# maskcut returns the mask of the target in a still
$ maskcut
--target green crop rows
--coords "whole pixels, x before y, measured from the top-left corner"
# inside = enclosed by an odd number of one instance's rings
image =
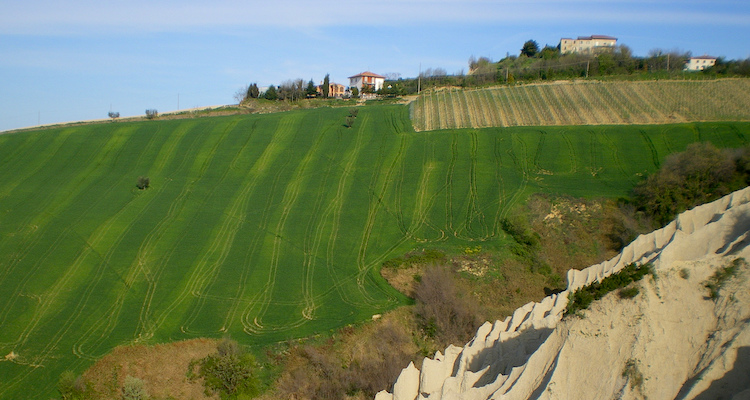
[[[415,248],[481,245],[498,249],[508,240],[498,222],[533,192],[552,192],[583,196],[625,196],[641,174],[652,171],[668,153],[683,150],[691,141],[708,140],[724,148],[744,145],[750,136],[749,123],[708,123],[677,125],[524,128],[413,132],[406,106],[369,106],[361,109],[352,129],[343,125],[348,109],[322,109],[273,114],[91,125],[0,135],[0,398],[50,398],[60,373],[69,368],[78,372],[119,344],[161,342],[202,336],[219,337],[228,334],[246,344],[262,344],[326,331],[369,318],[373,314],[404,304],[407,300],[387,285],[376,271],[383,261]],[[142,191],[135,188],[138,176],[149,176],[152,188]]]

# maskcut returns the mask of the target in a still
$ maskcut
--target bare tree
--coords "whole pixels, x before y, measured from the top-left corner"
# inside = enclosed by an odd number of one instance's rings
[[[237,102],[238,104],[242,104],[245,100],[248,92],[248,88],[250,88],[246,85],[244,86],[239,88],[235,93],[233,97]]]

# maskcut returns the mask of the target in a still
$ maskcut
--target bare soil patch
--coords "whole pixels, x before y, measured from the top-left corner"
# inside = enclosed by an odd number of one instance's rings
[[[218,396],[206,396],[202,381],[189,381],[186,375],[190,362],[216,352],[217,340],[201,338],[196,339],[150,346],[145,345],[123,346],[115,348],[112,352],[101,359],[82,374],[83,379],[91,383],[95,392],[94,398],[99,399],[119,398],[121,390],[125,377],[132,376],[143,380],[147,391],[154,399],[169,398],[193,400],[218,399]]]

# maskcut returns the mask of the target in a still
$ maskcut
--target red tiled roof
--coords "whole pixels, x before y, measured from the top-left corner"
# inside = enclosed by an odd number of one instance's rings
[[[366,71],[359,74],[349,77],[351,80],[351,78],[362,77],[372,77],[385,79],[385,77],[371,72],[370,71]]]

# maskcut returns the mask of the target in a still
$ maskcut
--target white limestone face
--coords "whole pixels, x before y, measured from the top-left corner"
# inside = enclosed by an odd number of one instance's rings
[[[451,346],[431,359],[424,359],[421,372],[412,364],[403,370],[394,387],[394,394],[378,393],[376,400],[520,399],[623,398],[693,399],[700,395],[706,398],[746,398],[750,390],[750,270],[746,267],[721,290],[717,299],[708,298],[704,283],[717,269],[725,267],[738,258],[750,258],[750,187],[686,212],[664,228],[639,237],[614,258],[580,271],[568,271],[568,290],[535,303],[526,304],[504,320],[482,324],[474,338],[462,348]],[[571,317],[563,319],[569,293],[617,272],[630,263],[644,264],[653,263],[657,278],[645,278],[639,284],[641,293],[633,299],[620,299],[614,292],[592,305],[583,318]]]

